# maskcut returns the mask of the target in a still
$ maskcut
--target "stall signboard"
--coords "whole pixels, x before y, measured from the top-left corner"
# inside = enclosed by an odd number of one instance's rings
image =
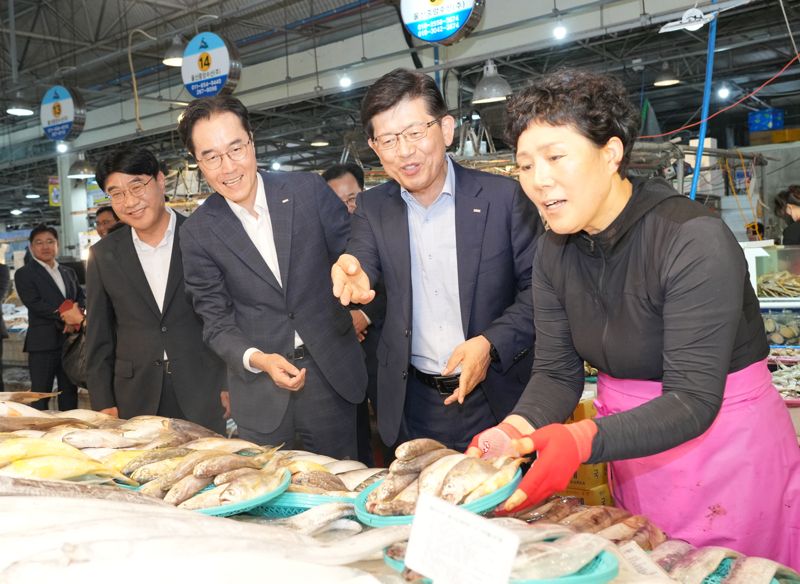
[[[181,69],[183,83],[189,93],[195,98],[209,97],[221,94],[232,93],[238,82],[241,71],[241,64],[234,46],[228,43],[221,37],[213,33],[205,32],[197,35],[190,40],[185,49]]]
[[[48,179],[48,190],[49,206],[61,207],[61,188],[60,181],[58,176],[50,176]]]
[[[86,184],[87,207],[91,208],[103,205],[108,205],[110,202],[106,194],[100,188],[95,179],[87,179]]]
[[[79,93],[74,89],[58,85],[49,88],[42,99],[40,110],[40,120],[42,128],[47,138],[51,140],[72,140],[78,137],[84,128],[86,112],[83,100]]]
[[[479,22],[483,12],[485,0],[401,0],[401,16],[406,29],[414,36],[426,42],[447,45],[454,44],[472,32]]]

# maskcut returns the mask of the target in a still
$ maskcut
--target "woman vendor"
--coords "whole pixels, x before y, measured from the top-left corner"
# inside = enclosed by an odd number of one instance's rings
[[[788,224],[782,234],[782,245],[796,245],[800,244],[800,186],[796,185],[791,185],[785,190],[776,195],[774,205],[776,215],[787,220]]]
[[[511,512],[527,507],[566,487],[580,463],[611,461],[611,486],[616,503],[632,513],[645,515],[669,535],[699,546],[719,545],[800,568],[800,452],[787,409],[772,384],[766,361],[768,349],[757,299],[750,284],[742,251],[726,225],[702,206],[675,192],[665,180],[625,178],[640,119],[621,84],[611,77],[567,69],[544,77],[508,102],[508,139],[516,146],[520,183],[550,229],[540,240],[533,273],[536,350],[531,380],[510,417],[474,437],[468,453],[489,455],[515,448],[519,453],[536,451],[538,458],[504,508]],[[563,425],[582,393],[584,359],[598,368],[598,419]]]

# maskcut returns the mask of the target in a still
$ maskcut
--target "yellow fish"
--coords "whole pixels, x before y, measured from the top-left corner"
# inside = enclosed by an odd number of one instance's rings
[[[40,438],[23,438],[10,439],[0,442],[0,467],[5,466],[17,460],[35,457],[52,455],[82,459],[89,459],[89,457],[78,449],[64,443],[47,440]]]
[[[84,477],[94,476],[111,478],[123,483],[133,486],[139,486],[136,482],[115,470],[99,462],[89,458],[75,458],[67,456],[47,455],[17,460],[0,469],[0,476],[8,476],[18,478],[28,478],[48,480],[78,480]]]

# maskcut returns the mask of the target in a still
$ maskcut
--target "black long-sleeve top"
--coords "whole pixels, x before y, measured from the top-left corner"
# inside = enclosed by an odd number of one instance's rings
[[[541,238],[534,264],[533,287],[536,342],[532,377],[514,411],[538,427],[567,419],[582,393],[584,359],[608,375],[624,379],[657,380],[663,383],[662,395],[629,411],[600,418],[589,463],[639,457],[667,450],[702,434],[711,425],[721,406],[727,375],[766,357],[768,348],[757,300],[749,281],[745,259],[736,239],[722,221],[701,205],[677,193],[662,179],[634,180],[632,197],[620,215],[602,233],[562,235],[549,232]]]

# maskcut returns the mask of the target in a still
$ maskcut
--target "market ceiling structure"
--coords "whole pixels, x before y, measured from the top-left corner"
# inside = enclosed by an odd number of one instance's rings
[[[47,88],[57,83],[78,88],[86,102],[87,113],[119,104],[119,127],[131,120],[123,105],[131,100],[131,75],[128,64],[129,45],[143,109],[178,112],[190,99],[181,86],[180,69],[163,66],[161,60],[176,34],[187,40],[199,31],[213,31],[237,46],[243,66],[243,77],[259,63],[285,60],[285,69],[268,79],[250,80],[248,92],[271,88],[274,94],[288,79],[295,83],[305,80],[314,89],[250,104],[260,164],[267,166],[278,160],[284,168],[321,169],[340,160],[345,149],[368,165],[377,163],[364,140],[358,117],[359,103],[368,84],[389,62],[439,75],[452,110],[467,120],[475,109],[487,119],[500,148],[502,105],[471,107],[471,95],[482,74],[484,59],[493,57],[500,73],[516,90],[543,73],[568,65],[612,72],[624,80],[634,100],[648,99],[663,129],[671,131],[699,118],[707,56],[708,29],[658,34],[659,27],[695,3],[666,0],[526,0],[508,28],[517,34],[532,31],[527,43],[499,47],[487,25],[489,13],[508,6],[511,0],[486,0],[484,20],[468,41],[474,49],[454,59],[404,35],[404,46],[392,54],[394,61],[378,59],[375,35],[388,30],[403,35],[397,2],[373,0],[4,0],[0,2],[0,145],[0,222],[22,226],[59,217],[57,211],[47,207],[47,177],[57,173],[53,144],[40,135],[21,141],[17,137],[38,128],[38,104]],[[794,51],[778,0],[756,0],[723,13],[718,19],[714,74],[716,82],[728,84],[734,100],[757,88],[793,59]],[[786,109],[786,126],[800,125],[800,65],[795,61],[775,82],[712,122],[711,131],[726,146],[745,145],[747,111],[771,106]],[[153,148],[170,167],[183,165],[187,159],[174,131],[163,124],[151,131],[145,118],[143,132],[122,132],[115,141],[135,140]],[[541,33],[554,25],[557,15],[568,25],[592,18],[597,23],[560,41]],[[20,118],[4,114],[7,103],[21,97],[35,105],[36,117]],[[652,85],[666,61],[678,74],[681,84],[660,88]],[[346,42],[353,53],[343,57],[350,65],[339,69],[332,67],[329,47]],[[800,1],[783,0],[789,23],[800,24]],[[108,139],[83,148],[90,160],[95,159],[115,140]],[[310,147],[311,138],[321,133],[331,139],[328,147]],[[329,81],[347,74],[355,81],[347,90]],[[11,219],[10,209],[24,209],[24,215]],[[297,58],[307,63],[301,74],[296,71]],[[133,29],[139,29],[157,38],[154,42]],[[619,24],[605,26],[612,14]],[[712,112],[726,105],[715,100]],[[27,194],[40,194],[40,199],[26,199]],[[322,89],[319,75],[327,76]]]

